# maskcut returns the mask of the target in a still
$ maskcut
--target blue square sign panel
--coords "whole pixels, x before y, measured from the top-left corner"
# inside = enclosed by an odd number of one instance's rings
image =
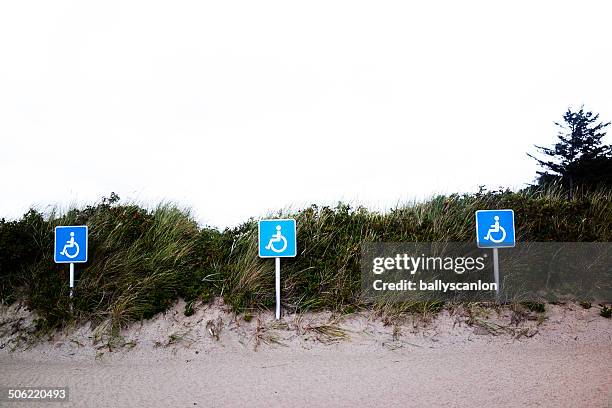
[[[59,226],[55,228],[55,240],[54,259],[56,263],[85,263],[88,259],[88,226]]]
[[[258,229],[259,245],[259,256],[263,258],[291,257],[295,257],[297,252],[296,231],[296,223],[295,219],[269,219],[259,221]]]
[[[515,235],[514,214],[513,210],[505,209],[503,210],[482,210],[476,211],[476,222],[477,244],[479,248],[506,248],[515,246]]]

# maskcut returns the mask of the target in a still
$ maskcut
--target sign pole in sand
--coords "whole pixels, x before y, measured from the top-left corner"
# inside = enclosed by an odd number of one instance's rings
[[[509,248],[515,246],[515,235],[514,212],[510,209],[502,210],[479,210],[475,212],[476,222],[476,226],[477,244],[479,248],[493,248],[493,266],[494,278],[496,286],[496,300],[499,301],[500,289],[499,264],[499,257],[498,248]]]
[[[296,223],[295,219],[269,219],[265,220],[260,220],[258,224],[258,229],[259,257],[264,258],[275,258],[275,293],[276,303],[275,314],[276,320],[279,320],[281,315],[281,300],[280,296],[281,292],[280,284],[281,260],[282,257],[295,257],[297,252],[296,231]]]
[[[74,280],[74,263],[70,263],[70,276],[69,280],[70,292],[70,298],[74,297],[73,296]]]
[[[493,261],[494,275],[494,279],[496,286],[496,300],[499,300],[499,269],[499,263],[498,248],[493,248]]]
[[[276,320],[280,320],[280,309],[281,311],[280,299],[280,257],[276,257],[275,260],[275,283],[276,301],[276,305],[275,314]]]

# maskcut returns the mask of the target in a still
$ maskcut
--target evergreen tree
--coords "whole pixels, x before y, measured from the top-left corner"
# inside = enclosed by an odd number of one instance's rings
[[[602,139],[606,134],[605,130],[611,122],[604,123],[599,121],[599,114],[594,114],[581,107],[579,111],[573,112],[570,107],[564,114],[561,122],[554,122],[559,129],[557,143],[551,147],[535,146],[546,158],[540,159],[530,154],[528,156],[534,158],[544,170],[538,172],[537,184],[542,185],[553,183],[559,183],[568,189],[569,198],[576,187],[591,188],[603,185],[612,186],[612,146],[604,144]]]

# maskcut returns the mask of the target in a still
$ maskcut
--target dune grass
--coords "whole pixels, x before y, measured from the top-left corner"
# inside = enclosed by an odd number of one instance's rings
[[[149,211],[135,205],[120,205],[115,195],[92,206],[44,216],[33,209],[17,221],[0,221],[0,301],[7,303],[22,299],[41,316],[39,327],[44,330],[61,327],[71,322],[90,320],[112,333],[117,333],[122,326],[165,310],[181,296],[187,301],[186,314],[193,313],[193,303],[219,296],[237,312],[272,308],[274,304],[274,263],[257,257],[257,222],[252,219],[235,228],[223,230],[198,226],[188,211],[165,203]],[[342,204],[332,207],[314,205],[296,212],[277,214],[297,218],[298,254],[296,258],[283,260],[282,288],[284,308],[292,311],[329,310],[347,313],[366,307],[389,308],[398,312],[422,313],[441,309],[441,303],[415,301],[391,305],[367,305],[361,297],[360,253],[362,243],[369,241],[473,241],[474,213],[477,209],[498,208],[514,208],[519,241],[612,241],[612,194],[608,189],[585,194],[568,201],[564,192],[551,189],[545,191],[538,190],[482,192],[464,195],[439,196],[425,202],[399,207],[383,213]],[[53,264],[53,228],[58,225],[87,224],[89,228],[89,263],[77,266],[76,294],[71,302],[69,296],[68,267]]]

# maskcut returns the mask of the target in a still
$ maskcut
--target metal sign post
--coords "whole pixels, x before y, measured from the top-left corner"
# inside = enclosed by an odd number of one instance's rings
[[[70,298],[74,297],[73,296],[74,280],[74,263],[70,263],[70,275],[69,279],[70,293]]]
[[[496,286],[496,300],[499,301],[500,284],[499,275],[499,265],[498,248],[493,248],[493,261],[494,275],[494,279]]]
[[[281,261],[281,257],[295,257],[297,253],[296,226],[296,221],[293,219],[268,219],[268,220],[259,220],[258,227],[259,257],[264,258],[275,258],[275,297],[276,303],[275,316],[278,321],[281,315],[281,289],[280,285]]]
[[[275,287],[276,303],[275,314],[276,320],[280,320],[280,310],[281,312],[280,297],[280,257],[276,257],[275,260]]]

